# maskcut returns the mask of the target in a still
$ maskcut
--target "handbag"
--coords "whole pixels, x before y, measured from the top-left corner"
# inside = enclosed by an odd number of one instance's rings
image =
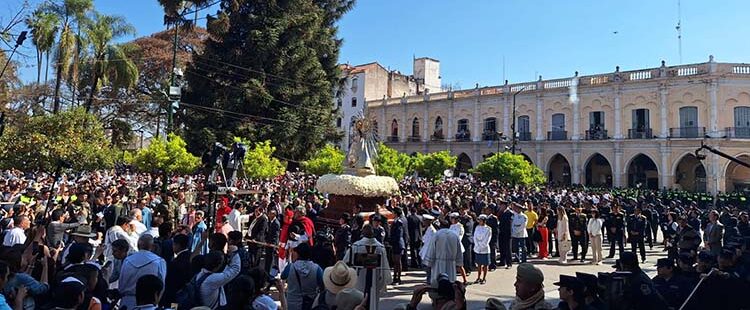
[[[572,245],[570,240],[560,240],[558,243],[559,252],[569,252],[571,249]]]

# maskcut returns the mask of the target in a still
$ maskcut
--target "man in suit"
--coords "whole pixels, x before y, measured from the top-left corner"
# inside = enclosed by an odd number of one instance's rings
[[[176,293],[181,289],[189,282],[193,275],[191,267],[191,253],[189,249],[189,240],[188,236],[182,234],[178,234],[173,237],[173,249],[176,254],[175,258],[167,264],[167,273],[165,283],[165,291],[160,303],[161,306],[167,307],[176,302]]]
[[[496,253],[497,245],[499,237],[499,219],[495,215],[491,207],[486,207],[483,211],[487,218],[486,222],[487,226],[491,228],[490,249],[490,259],[489,270],[495,270],[497,266],[497,258]]]
[[[404,253],[408,238],[407,231],[407,225],[406,220],[403,216],[403,211],[399,206],[394,209],[395,218],[391,226],[388,241],[391,247],[391,256],[393,264],[394,273],[393,278],[393,284],[401,284],[401,257]]]
[[[407,227],[409,239],[409,248],[410,264],[412,268],[422,268],[421,259],[419,256],[419,251],[421,247],[422,231],[422,220],[421,216],[417,214],[416,208],[412,206],[409,211],[409,215],[407,218]]]
[[[268,228],[266,232],[265,238],[265,242],[269,244],[275,245],[279,243],[281,227],[280,221],[277,217],[277,212],[274,208],[267,211],[268,224]],[[264,269],[269,274],[271,269],[277,261],[277,254],[278,252],[276,248],[265,248]]]
[[[718,257],[721,252],[722,248],[722,242],[724,229],[724,225],[719,221],[719,215],[716,210],[712,210],[708,215],[709,223],[707,223],[704,233],[704,248],[708,249],[715,256],[713,257]]]
[[[268,230],[268,218],[265,213],[265,210],[261,207],[256,207],[253,216],[250,220],[250,224],[248,231],[249,239],[253,241],[262,242],[266,241],[265,237]],[[249,251],[251,259],[251,264],[256,267],[260,262],[262,246],[252,242],[249,245]]]
[[[514,213],[508,208],[508,204],[504,201],[499,202],[500,207],[499,228],[498,240],[500,259],[500,264],[506,266],[506,269],[510,269],[512,265],[511,244],[511,232]]]

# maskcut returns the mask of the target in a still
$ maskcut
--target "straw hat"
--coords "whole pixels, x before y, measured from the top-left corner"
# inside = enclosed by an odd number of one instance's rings
[[[342,290],[346,288],[351,288],[355,286],[357,279],[357,275],[355,269],[348,267],[343,261],[339,261],[333,266],[326,268],[323,274],[323,280],[325,288],[330,292],[334,294],[338,294]]]

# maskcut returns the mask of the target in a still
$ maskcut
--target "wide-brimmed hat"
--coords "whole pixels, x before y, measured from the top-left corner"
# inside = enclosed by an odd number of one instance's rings
[[[336,264],[330,267],[326,268],[323,274],[323,280],[325,288],[333,294],[338,294],[342,289],[354,287],[357,281],[357,275],[355,270],[349,267],[342,261],[338,261]]]
[[[74,232],[70,233],[71,236],[77,236],[81,237],[92,238],[96,237],[96,233],[92,231],[92,227],[89,225],[79,225]]]
[[[336,309],[341,310],[353,310],[357,305],[361,304],[364,298],[364,294],[356,288],[345,288],[336,294]]]

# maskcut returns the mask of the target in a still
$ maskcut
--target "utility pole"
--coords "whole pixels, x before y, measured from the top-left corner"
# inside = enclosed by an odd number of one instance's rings
[[[526,87],[525,86],[513,94],[512,116],[513,120],[512,121],[511,129],[512,131],[512,135],[511,154],[515,154],[517,142],[518,140],[516,128],[516,96],[523,91]]]

